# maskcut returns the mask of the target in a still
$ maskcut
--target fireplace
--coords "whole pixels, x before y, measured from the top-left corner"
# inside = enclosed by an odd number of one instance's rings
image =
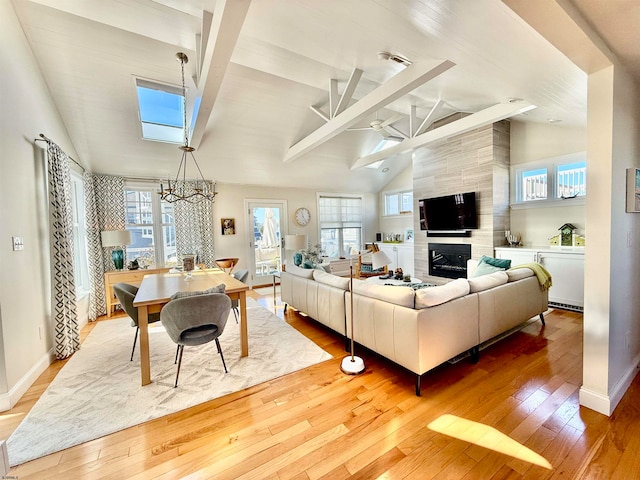
[[[471,245],[467,244],[452,244],[428,243],[429,259],[429,275],[450,278],[464,278],[467,274],[467,262],[471,257]]]

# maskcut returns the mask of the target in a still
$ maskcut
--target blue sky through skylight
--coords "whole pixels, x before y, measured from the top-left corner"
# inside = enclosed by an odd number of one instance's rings
[[[181,94],[175,93],[171,87],[164,89],[159,84],[155,89],[140,85],[145,81],[138,81],[136,86],[142,130],[142,136],[146,139],[181,144],[184,140],[184,127],[183,98]]]

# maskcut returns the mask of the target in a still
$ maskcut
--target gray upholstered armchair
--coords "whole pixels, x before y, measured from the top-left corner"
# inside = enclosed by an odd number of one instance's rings
[[[245,269],[239,270],[231,274],[231,276],[245,284],[248,277],[249,271]],[[236,323],[238,323],[239,307],[239,299],[232,299],[232,309],[235,317]]]
[[[218,338],[223,333],[231,308],[231,301],[228,296],[222,293],[210,293],[173,299],[167,303],[161,312],[161,321],[170,338],[179,346],[176,354],[177,370],[174,388],[177,387],[184,345],[192,346],[205,344],[215,339],[218,352],[221,357],[225,373],[228,373]]]
[[[136,327],[136,330],[130,359],[132,362],[139,331],[138,320],[138,312],[137,308],[133,306],[134,299],[138,291],[138,287],[125,283],[118,283],[113,286],[114,292],[125,312],[132,320],[131,325]],[[155,313],[148,316],[148,323],[150,324],[160,320],[160,313]]]

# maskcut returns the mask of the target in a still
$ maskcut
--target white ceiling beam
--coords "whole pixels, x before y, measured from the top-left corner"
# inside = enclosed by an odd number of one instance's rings
[[[228,66],[241,29],[252,0],[217,0],[211,23],[211,29],[207,37],[203,32],[203,38],[207,38],[198,85],[198,95],[200,102],[198,111],[194,111],[193,126],[190,145],[198,149]]]
[[[330,79],[329,100],[329,114],[330,118],[334,118],[334,111],[336,110],[339,99],[338,90],[338,79]]]
[[[310,105],[310,109],[319,116],[325,121],[328,122],[330,119],[331,118],[327,115],[321,110],[319,108],[312,105],[311,107]]]
[[[385,128],[397,134],[403,138],[409,138],[409,136],[392,125],[387,125]]]
[[[434,63],[415,63],[402,71],[352,105],[343,112],[289,148],[283,160],[285,163],[294,161],[318,146],[375,112],[382,107],[394,101],[441,74],[455,65],[452,61],[447,60]]]
[[[354,68],[343,93],[340,98],[335,110],[332,114],[332,118],[336,116],[343,112],[349,105],[354,93],[358,83],[362,75],[363,71],[357,68]]]
[[[359,158],[351,166],[351,170],[363,167],[381,160],[387,159],[403,153],[410,152],[429,143],[448,137],[456,135],[470,131],[485,125],[493,123],[536,108],[536,106],[528,103],[500,103],[430,131],[406,140],[395,146],[376,153]]]
[[[439,99],[434,105],[421,124],[416,131],[412,133],[412,136],[417,136],[425,132],[428,127],[435,121],[435,116],[436,114],[444,104],[443,100]]]

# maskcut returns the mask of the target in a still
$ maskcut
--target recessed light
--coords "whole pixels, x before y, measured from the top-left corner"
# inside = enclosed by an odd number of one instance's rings
[[[384,173],[386,173],[390,170],[388,169],[390,168],[386,167],[381,170],[383,174]]]
[[[509,97],[508,99],[507,97],[507,102],[510,103],[518,103],[523,101],[523,99],[522,98],[514,97]]]
[[[547,121],[550,123],[559,123],[563,121],[559,119],[550,118],[549,117]]]

